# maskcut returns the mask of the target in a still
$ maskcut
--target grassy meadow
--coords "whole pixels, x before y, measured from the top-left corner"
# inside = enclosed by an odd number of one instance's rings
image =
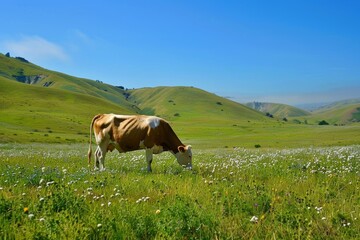
[[[350,119],[358,119],[358,105],[342,106],[308,116],[297,116],[286,121],[266,117],[261,113],[232,101],[193,87],[165,87],[128,90],[121,86],[117,87],[48,70],[0,54],[0,239],[360,239],[360,123]],[[183,143],[193,145],[193,171],[184,170],[170,153],[164,153],[154,156],[153,173],[147,173],[144,150],[122,154],[115,152],[107,154],[104,172],[95,172],[87,163],[87,155],[90,121],[95,114],[112,112],[119,114],[144,114],[157,115],[168,120]],[[31,85],[17,82],[17,78],[35,77],[43,75],[43,79]],[[318,126],[320,120],[327,120],[331,125]]]
[[[39,143],[19,144],[0,144],[0,235],[2,239],[326,239],[358,239],[360,230],[360,197],[359,193],[360,155],[360,145],[337,147],[316,147],[277,149],[255,149],[239,148],[194,150],[194,171],[183,170],[170,153],[163,153],[154,157],[153,173],[147,173],[143,150],[124,154],[108,153],[106,161],[106,172],[95,172],[88,169],[86,156],[87,148],[86,144],[51,144]]]

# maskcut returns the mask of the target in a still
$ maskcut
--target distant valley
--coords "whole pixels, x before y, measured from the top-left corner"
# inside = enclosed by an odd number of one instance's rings
[[[256,110],[265,114],[270,117],[274,117],[280,119],[288,119],[296,121],[300,123],[302,122],[298,119],[302,119],[304,123],[311,123],[315,124],[325,120],[331,124],[347,124],[353,122],[360,122],[360,98],[358,99],[353,99],[335,102],[319,106],[312,111],[308,111],[295,107],[284,104],[272,103],[260,102],[256,102],[246,103],[245,105]]]

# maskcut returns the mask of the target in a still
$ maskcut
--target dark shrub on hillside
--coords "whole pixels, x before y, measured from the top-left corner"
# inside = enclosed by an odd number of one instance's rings
[[[273,118],[273,115],[267,112],[266,115],[268,117]]]
[[[23,62],[28,63],[29,63],[29,61],[22,57],[15,57],[15,59],[16,59]]]
[[[320,121],[318,125],[329,125],[329,123],[324,120]]]

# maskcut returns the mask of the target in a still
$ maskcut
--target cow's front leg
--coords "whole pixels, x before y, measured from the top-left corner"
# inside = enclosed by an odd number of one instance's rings
[[[151,149],[146,149],[146,156],[147,166],[147,170],[148,172],[152,172],[151,164],[153,159],[153,153]]]

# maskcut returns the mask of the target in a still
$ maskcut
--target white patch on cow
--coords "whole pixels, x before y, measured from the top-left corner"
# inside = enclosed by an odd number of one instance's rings
[[[127,119],[133,116],[129,115],[123,115],[113,114],[112,112],[113,117],[114,117],[122,119]]]
[[[147,120],[148,125],[152,128],[154,129],[155,128],[159,126],[160,124],[160,119],[156,117],[149,117]]]
[[[140,140],[139,147],[141,149],[147,149],[151,150],[152,153],[157,154],[158,154],[164,151],[162,146],[154,145],[153,147],[149,148],[146,147],[144,143],[144,140],[142,140],[141,142]]]

